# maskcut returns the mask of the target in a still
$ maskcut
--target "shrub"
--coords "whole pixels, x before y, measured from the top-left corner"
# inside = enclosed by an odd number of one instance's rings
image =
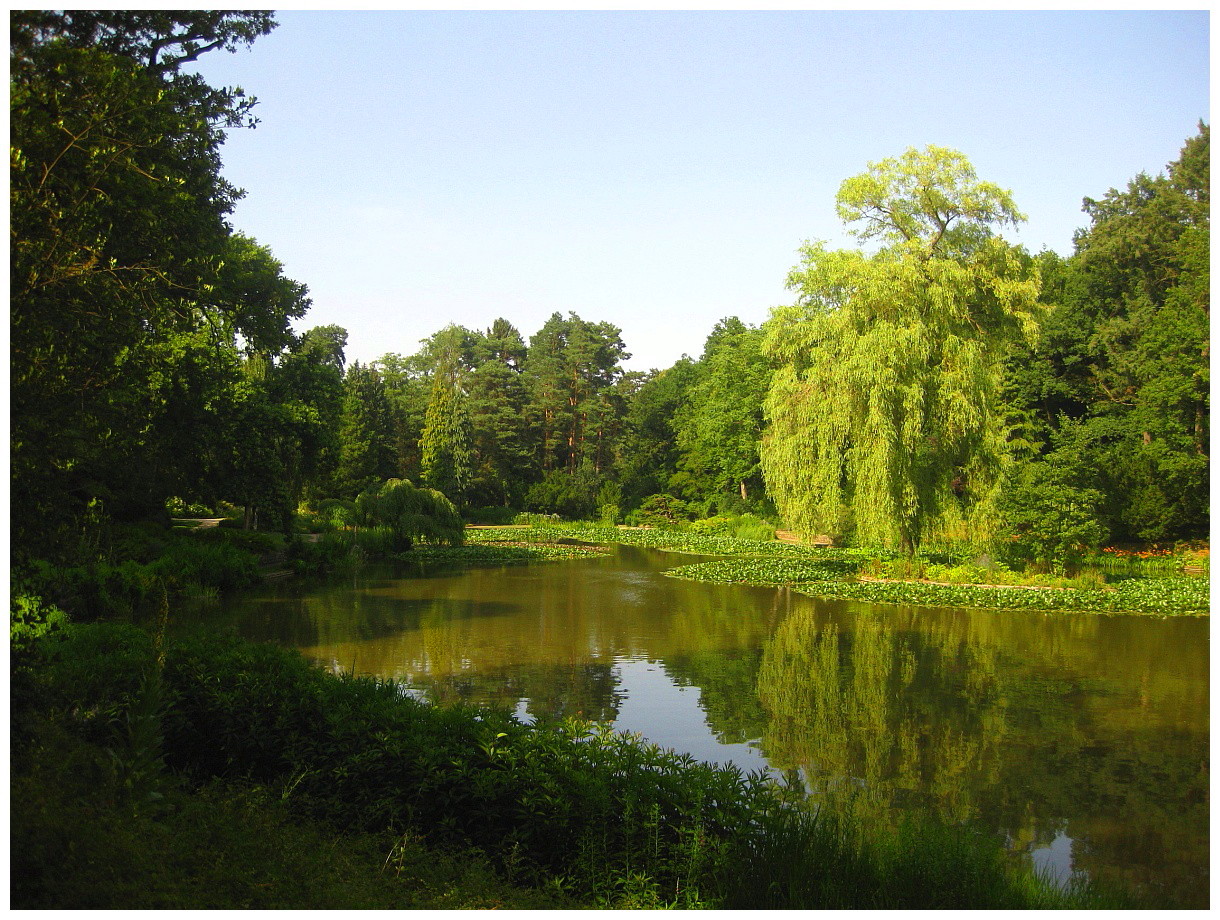
[[[560,519],[558,515],[554,514],[544,514],[532,512],[521,512],[514,516],[512,523],[519,525],[544,526],[559,523]]]
[[[416,487],[406,480],[390,479],[377,488],[366,491],[358,497],[355,504],[355,519],[359,525],[386,528],[392,536],[390,551],[409,549],[415,541],[433,544],[456,546],[463,544],[465,524],[453,503],[437,490]]]
[[[86,622],[108,617],[129,615],[139,609],[152,592],[157,580],[157,574],[149,567],[130,560],[116,565],[100,562],[68,567],[56,567],[44,562],[34,563],[30,581],[32,590],[46,600],[65,611],[75,620]]]
[[[550,470],[541,482],[531,485],[525,494],[523,501],[526,510],[539,513],[559,515],[567,519],[584,519],[592,517],[596,513],[599,503],[600,484],[596,473],[587,462],[573,474],[558,470]]]
[[[10,645],[11,665],[16,668],[27,661],[36,642],[45,637],[62,633],[68,622],[67,614],[27,590],[16,589],[11,596],[10,611]]]
[[[349,562],[352,557],[352,551],[356,543],[356,537],[354,533],[329,532],[322,535],[318,541],[310,542],[297,538],[290,541],[286,549],[287,556],[298,574],[314,574],[321,573]]]
[[[198,536],[176,541],[163,556],[149,566],[148,571],[165,582],[172,591],[181,592],[196,587],[228,590],[257,583],[260,563],[253,547],[268,545],[254,538],[268,538],[266,534],[241,534],[244,539],[235,539],[239,534],[217,532],[217,537],[204,537],[205,531]]]
[[[179,518],[208,518],[213,517],[212,509],[202,503],[189,503],[179,497],[170,497],[165,504],[166,510],[171,516]]]
[[[690,506],[684,501],[668,493],[658,493],[645,498],[638,509],[629,516],[632,522],[647,526],[673,526],[680,522],[689,520],[692,513]]]
[[[262,790],[303,823],[351,835],[383,832],[399,839],[384,864],[405,867],[411,839],[457,851],[473,846],[518,879],[540,884],[560,878],[565,891],[602,906],[798,908],[1082,906],[1088,899],[1060,895],[1006,870],[999,845],[963,829],[913,823],[893,836],[852,826],[830,812],[812,812],[786,803],[761,776],[744,777],[736,768],[707,765],[605,727],[576,722],[524,725],[504,711],[432,707],[405,694],[393,681],[331,676],[290,651],[214,636],[183,641],[167,649],[163,676],[168,704],[161,720],[165,763],[183,779],[213,790],[217,779]],[[43,672],[53,696],[97,744],[105,744],[112,714],[135,706],[155,651],[149,638],[128,627],[72,627]],[[48,827],[24,811],[21,826]],[[43,862],[55,848],[40,845]]]
[[[1097,511],[1103,499],[1097,490],[1077,488],[1068,481],[1066,473],[1042,460],[1021,465],[1015,482],[1004,492],[1000,506],[1008,527],[1005,555],[1011,561],[1033,565],[1062,574],[1067,567],[1091,549],[1095,550],[1107,537],[1106,529],[1099,523]]]

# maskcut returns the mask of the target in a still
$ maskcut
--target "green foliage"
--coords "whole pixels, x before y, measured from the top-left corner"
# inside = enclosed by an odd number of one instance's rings
[[[818,547],[780,543],[772,539],[760,541],[743,540],[725,535],[709,535],[693,527],[661,528],[606,527],[587,523],[566,523],[546,519],[536,522],[528,529],[483,530],[474,532],[478,539],[499,539],[548,543],[574,538],[593,544],[619,544],[701,555],[775,557],[810,560],[839,559],[853,559],[857,568],[861,561],[877,554],[888,555],[887,551],[856,548],[827,549]]]
[[[680,566],[666,572],[670,576],[692,580],[724,584],[744,584],[774,586],[785,586],[843,576],[854,572],[857,566],[854,562],[833,558],[818,561],[799,559],[767,558],[719,560]]]
[[[1098,587],[1097,580],[1084,577],[1066,583],[1074,587],[1047,587],[1044,577],[1027,586],[1031,579],[1006,576],[1004,568],[992,562],[985,567],[965,565],[936,568],[908,558],[891,562],[894,554],[884,549],[826,548],[700,534],[691,530],[606,528],[589,525],[548,523],[525,530],[481,531],[479,540],[506,540],[552,543],[572,535],[595,545],[619,543],[687,553],[734,557],[729,559],[678,567],[666,573],[674,576],[711,582],[787,586],[814,596],[922,606],[1102,612],[1200,616],[1209,614],[1209,580],[1205,577],[1129,578],[1112,587]],[[946,585],[909,581],[857,581],[853,578],[866,561],[874,572],[910,578],[932,573],[959,580],[963,583]],[[1000,584],[993,587],[965,583],[967,577]]]
[[[499,317],[486,332],[473,336],[472,353],[473,368],[467,380],[467,388],[475,460],[470,491],[473,500],[505,505],[519,502],[525,482],[532,478],[535,458],[530,435],[527,409],[528,394],[522,368],[527,349],[519,331],[507,320]]]
[[[1050,611],[1153,614],[1159,616],[1208,616],[1210,596],[1209,585],[1206,579],[1183,577],[1158,579],[1137,579],[1121,582],[1113,589],[1093,590],[931,584],[918,582],[813,582],[796,585],[797,590],[812,596],[864,600],[869,602],[941,607],[971,607],[997,609],[1026,609]]]
[[[622,492],[621,497],[624,508],[636,507],[645,496],[666,490],[669,479],[676,472],[680,454],[677,442],[677,418],[696,375],[695,364],[688,358],[684,357],[667,369],[651,373],[636,384],[636,388],[628,400],[615,466]]]
[[[574,475],[587,461],[596,471],[609,466],[613,436],[622,412],[614,388],[624,373],[619,362],[628,358],[618,328],[609,323],[589,323],[571,312],[567,319],[555,312],[531,339],[521,370],[530,398],[529,411],[535,426],[539,465],[544,473],[561,468]]]
[[[60,567],[40,560],[30,567],[29,583],[35,592],[69,613],[74,620],[85,621],[129,616],[147,609],[164,588],[174,596],[202,591],[226,591],[255,584],[259,574],[259,556],[280,544],[274,536],[217,528],[191,531],[156,529],[158,536],[151,536],[137,528],[127,528],[113,555],[81,565]]]
[[[559,523],[559,519],[558,515],[552,514],[546,514],[531,512],[520,512],[514,516],[512,523],[516,525],[532,525],[545,526]]]
[[[978,179],[961,153],[931,147],[872,165],[869,172],[843,183],[838,198],[841,217],[866,222],[855,234],[863,239],[879,238],[889,245],[874,255],[805,244],[803,264],[791,272],[788,284],[801,295],[796,306],[776,309],[765,327],[764,352],[779,364],[765,405],[770,426],[764,440],[762,461],[768,487],[789,527],[807,538],[823,532],[839,537],[853,527],[860,540],[915,549],[941,515],[956,505],[985,510],[996,483],[1003,436],[997,406],[1001,359],[1006,342],[1033,332],[1038,271],[1027,256],[992,233],[990,225],[1020,220],[1008,194]]]
[[[598,510],[598,501],[603,483],[601,478],[590,462],[584,462],[572,473],[556,470],[549,471],[540,482],[529,487],[524,496],[523,504],[528,511],[543,514],[552,514],[571,519],[586,519],[595,516]]]
[[[725,515],[693,521],[687,526],[692,532],[727,536],[742,540],[753,541],[765,541],[775,539],[776,528],[768,521],[749,513],[737,515]]]
[[[1095,550],[1106,539],[1106,533],[1096,519],[1102,496],[1095,490],[1074,488],[1062,471],[1045,462],[1033,461],[1021,466],[1016,472],[1016,480],[1005,489],[999,505],[1012,534],[1003,551],[1013,559],[1025,563],[1032,563],[1061,573],[1091,550]]]
[[[362,492],[356,499],[355,508],[356,520],[362,526],[385,527],[391,535],[389,550],[396,551],[410,549],[415,541],[453,546],[461,545],[464,540],[465,525],[457,510],[448,498],[436,490],[418,488],[404,480],[390,479],[377,488]]]
[[[311,541],[295,538],[289,542],[286,548],[286,558],[298,574],[321,574],[358,561],[355,549],[365,537],[367,530],[358,533],[329,531],[316,540]]]
[[[389,682],[333,677],[282,650],[217,637],[196,639],[168,648],[164,674],[168,703],[160,720],[165,755],[164,798],[133,812],[111,797],[118,786],[99,745],[108,730],[80,733],[90,713],[120,712],[137,698],[153,649],[135,630],[93,627],[62,641],[43,681],[57,717],[41,729],[39,742],[48,755],[15,774],[14,829],[26,844],[15,858],[14,902],[23,906],[294,906],[445,903],[415,860],[440,860],[442,876],[454,876],[455,857],[484,870],[457,887],[485,905],[488,887],[521,906],[595,905],[605,907],[1010,907],[1100,904],[1087,890],[1065,895],[1005,868],[998,845],[957,828],[906,826],[896,836],[852,826],[848,819],[784,806],[770,784],[729,767],[712,767],[589,722],[522,725],[502,711],[430,708]],[[533,895],[496,881],[499,875],[529,886]]]
[[[1008,398],[1013,416],[1022,417],[1045,457],[1063,468],[1076,487],[1097,490],[1103,497],[1097,520],[1116,540],[1150,542],[1203,537],[1208,531],[1209,348],[1209,128],[1202,124],[1164,176],[1139,175],[1122,190],[1111,189],[1100,200],[1084,200],[1092,225],[1077,234],[1071,259],[1042,258],[1048,284],[1044,298],[1050,308],[1042,335],[1033,347],[1016,351],[1008,364]]]
[[[27,659],[32,648],[39,639],[61,633],[68,622],[67,614],[34,594],[18,591],[11,594],[10,613],[10,653],[12,665],[17,666]]]
[[[478,525],[508,525],[513,523],[518,514],[514,509],[503,506],[490,506],[492,507],[469,508],[464,512],[464,516],[468,523]]]
[[[627,518],[630,523],[648,526],[672,526],[690,519],[692,512],[688,504],[672,495],[661,493],[646,497],[638,509]]]
[[[531,544],[513,543],[510,533],[491,531],[485,536],[481,533],[467,545],[455,547],[431,546],[414,548],[409,554],[403,554],[398,557],[402,561],[420,563],[440,563],[457,566],[494,566],[527,564],[561,559],[584,558],[606,554],[607,550],[602,547],[582,546],[567,544]]]
[[[12,905],[18,909],[160,910],[181,909],[538,909],[568,907],[572,902],[556,890],[515,885],[498,875],[484,855],[469,850],[429,848],[418,834],[344,833],[323,822],[309,820],[292,811],[275,789],[219,780],[197,788],[168,784],[158,807],[134,813],[120,805],[103,750],[43,726],[39,739],[43,755],[29,771],[14,772],[11,824],[23,845],[13,853]]]
[[[394,477],[396,470],[394,451],[394,430],[390,405],[380,373],[375,369],[356,362],[350,367],[344,380],[344,397],[340,427],[340,452],[337,476],[339,497],[350,499],[381,482]]]
[[[230,231],[225,218],[240,194],[220,177],[218,151],[226,130],[250,124],[250,101],[238,90],[215,89],[178,67],[211,49],[245,46],[275,26],[271,14],[255,11],[16,11],[12,17],[11,67],[12,395],[14,485],[27,498],[14,509],[15,546],[22,555],[73,560],[71,532],[91,501],[100,499],[116,520],[135,520],[161,511],[165,497],[196,488],[209,454],[189,440],[209,426],[213,397],[232,381],[228,351],[239,334],[250,349],[275,354],[289,339],[288,325],[308,306],[303,287],[283,278],[267,251]]]
[[[225,591],[255,584],[258,578],[258,553],[266,551],[270,542],[240,539],[246,534],[240,531],[223,531],[218,528],[211,531],[203,531],[198,539],[174,541],[168,552],[149,566],[150,571],[172,590],[185,591],[193,587],[214,588]],[[270,535],[255,535],[265,538]]]
[[[738,493],[744,502],[750,488],[761,493],[759,451],[763,429],[763,403],[773,373],[761,350],[763,335],[761,331],[747,326],[734,317],[721,320],[708,337],[703,356],[698,363],[695,381],[676,417],[677,442],[682,451],[680,466],[698,477],[706,477],[714,493]]]
[[[452,325],[434,336],[435,364],[432,371],[432,388],[420,442],[422,479],[430,487],[444,493],[461,505],[473,474],[473,434],[460,351],[462,329]]]

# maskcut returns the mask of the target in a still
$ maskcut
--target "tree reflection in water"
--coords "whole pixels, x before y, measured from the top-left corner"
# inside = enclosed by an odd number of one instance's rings
[[[1193,903],[1206,904],[1208,869],[1208,737],[1206,648],[1176,659],[1163,657],[1173,644],[1170,624],[1094,617],[1031,616],[978,611],[938,611],[914,608],[829,607],[797,603],[764,646],[756,691],[766,714],[761,747],[772,765],[800,775],[814,799],[869,824],[893,825],[914,808],[953,822],[970,822],[1004,836],[1015,851],[1062,852],[1070,839],[1072,868],[1095,877],[1168,891]]]

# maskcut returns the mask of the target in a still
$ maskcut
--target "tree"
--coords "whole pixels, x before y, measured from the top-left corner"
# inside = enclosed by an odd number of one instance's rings
[[[486,333],[476,336],[473,352],[475,365],[466,381],[473,441],[475,467],[469,493],[473,503],[485,505],[495,504],[507,506],[518,500],[533,475],[533,452],[529,443],[526,410],[528,396],[522,374],[527,349],[519,331],[505,319],[499,317]]]
[[[1066,260],[1043,255],[1044,299],[1050,309],[1034,346],[1014,353],[1006,373],[1006,395],[1012,413],[1030,418],[1042,452],[1076,488],[1100,491],[1105,498],[1097,507],[1098,523],[1116,539],[1152,541],[1205,536],[1208,527],[1209,427],[1209,214],[1208,127],[1200,124],[1200,133],[1187,141],[1178,160],[1168,165],[1168,176],[1139,175],[1122,191],[1111,189],[1101,200],[1084,200],[1093,225],[1076,233],[1074,255]]]
[[[671,477],[677,473],[680,454],[677,443],[676,423],[697,375],[696,364],[686,355],[668,369],[651,372],[644,380],[636,381],[634,392],[628,399],[624,422],[624,431],[618,443],[615,469],[620,481],[624,505],[629,508],[636,507],[647,496],[666,491]]]
[[[743,504],[750,500],[748,485],[755,484],[757,493],[761,494],[759,455],[763,426],[763,403],[771,380],[771,368],[761,351],[762,331],[748,327],[734,316],[720,321],[709,336],[698,369],[698,381],[689,392],[688,401],[677,422],[677,439],[683,453],[682,467],[709,478],[716,494],[736,493]]]
[[[395,549],[410,550],[416,540],[439,545],[460,546],[464,541],[464,522],[454,505],[446,496],[435,490],[416,487],[407,480],[390,479],[379,486],[368,489],[357,497],[355,510],[357,519],[366,525],[387,527],[392,532]]]
[[[1143,541],[1206,535],[1208,526],[1209,438],[1209,128],[1200,123],[1199,134],[1187,141],[1178,160],[1170,164],[1168,176],[1137,176],[1123,193],[1112,189],[1101,201],[1084,201],[1093,226],[1077,234],[1075,262],[1093,315],[1094,351],[1099,357],[1090,367],[1096,395],[1091,414],[1123,433],[1110,437],[1104,466],[1115,474],[1110,492],[1120,497],[1116,529]]]
[[[435,364],[432,375],[432,388],[420,442],[422,478],[427,485],[450,496],[458,505],[462,504],[473,473],[472,425],[465,390],[466,372],[463,359],[463,347],[467,339],[466,330],[451,325],[434,337],[435,346],[433,351]]]
[[[530,411],[538,436],[540,466],[544,472],[559,466],[572,475],[587,458],[598,472],[608,465],[612,454],[614,404],[609,392],[622,374],[621,361],[630,357],[622,342],[619,329],[611,324],[586,322],[571,312],[567,319],[555,312],[531,340],[523,370],[530,392]]]
[[[374,368],[355,362],[349,367],[344,382],[344,396],[340,432],[340,454],[337,474],[338,498],[353,498],[373,485],[394,478],[395,466],[391,410],[380,375]]]
[[[344,400],[344,383],[343,374],[347,333],[341,326],[329,325],[309,329],[290,348],[274,368],[270,383],[273,400],[288,407],[299,428],[301,443],[301,469],[294,493],[314,499],[334,495],[334,481],[340,458],[340,432]]]
[[[1032,259],[996,235],[993,226],[1022,220],[1008,192],[978,179],[967,159],[957,151],[930,147],[870,165],[868,172],[843,182],[837,198],[840,217],[864,224],[850,231],[860,240],[880,240],[882,248],[870,255],[857,250],[830,251],[821,243],[805,243],[802,264],[791,272],[787,286],[800,294],[796,305],[775,310],[765,326],[764,352],[778,364],[764,407],[771,427],[763,441],[761,461],[768,488],[787,523],[799,534],[854,532],[858,540],[896,545],[913,554],[935,521],[953,506],[972,508],[979,516],[993,499],[1003,452],[1004,431],[997,408],[1001,360],[1009,343],[1036,330],[1038,275]]]
[[[372,364],[381,377],[390,403],[394,450],[399,474],[406,478],[416,480],[420,479],[421,463],[420,442],[424,427],[431,386],[425,357],[421,354],[404,356],[387,352]]]
[[[261,12],[16,11],[11,14],[10,317],[13,487],[24,496],[13,516],[15,543],[23,553],[62,545],[58,531],[100,498],[116,509],[124,504],[129,458],[141,455],[149,418],[143,397],[160,387],[166,360],[180,351],[174,340],[216,326],[220,343],[229,329],[259,340],[271,331],[256,307],[247,310],[232,296],[234,253],[257,255],[231,233],[224,219],[240,194],[220,177],[218,152],[226,129],[251,124],[251,101],[236,90],[216,89],[178,67],[215,47],[233,50],[274,27],[272,16]],[[266,261],[250,268],[265,279]],[[126,502],[134,515],[147,503]]]

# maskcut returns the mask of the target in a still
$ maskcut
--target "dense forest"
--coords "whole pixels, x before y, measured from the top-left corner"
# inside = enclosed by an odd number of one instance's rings
[[[111,523],[167,519],[167,508],[212,514],[222,503],[242,509],[249,527],[288,530],[298,509],[332,507],[390,479],[405,479],[447,495],[468,520],[503,521],[519,510],[617,523],[750,513],[807,537],[908,547],[955,539],[1048,558],[1070,545],[1198,540],[1208,527],[1209,130],[1204,123],[1162,175],[1142,175],[1083,204],[1088,218],[1070,256],[1023,251],[997,232],[1023,219],[1009,193],[977,178],[961,153],[932,147],[879,163],[842,185],[837,208],[852,233],[875,249],[830,251],[810,242],[788,280],[796,301],[757,328],[727,316],[709,330],[702,354],[647,373],[623,369],[629,348],[613,323],[557,313],[528,338],[506,317],[482,331],[448,324],[410,353],[388,353],[368,364],[346,362],[347,332],[338,325],[299,329],[310,305],[306,285],[288,278],[268,247],[233,230],[228,217],[241,194],[221,176],[224,133],[253,124],[252,101],[239,90],[212,88],[182,67],[207,51],[245,47],[274,25],[268,14],[16,13],[12,19],[11,324],[13,543],[15,559],[80,560],[95,551]]]

